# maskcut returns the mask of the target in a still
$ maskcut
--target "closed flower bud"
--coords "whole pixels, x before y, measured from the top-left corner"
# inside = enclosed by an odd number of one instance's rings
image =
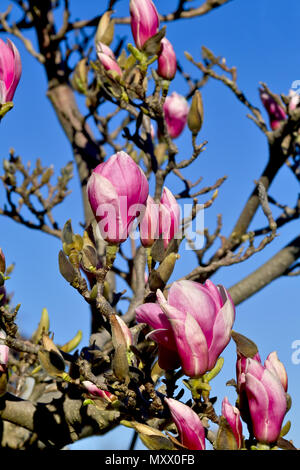
[[[131,27],[132,33],[136,46],[141,51],[146,41],[152,37],[158,32],[159,26],[159,17],[156,8],[151,0],[131,0],[129,5],[131,20]]]
[[[8,102],[12,101],[15,92],[21,76],[22,71],[22,67],[20,55],[18,50],[11,40],[8,39],[6,44],[1,38],[0,40],[0,105]]]
[[[6,367],[8,362],[8,358],[9,348],[8,346],[4,344],[0,341],[0,374],[6,371]],[[3,331],[5,330],[0,329],[0,340],[4,340],[6,337],[6,333]]]
[[[284,110],[270,94],[264,90],[260,89],[259,88],[260,96],[261,100],[269,116],[270,121],[270,125],[273,131],[280,127],[282,121],[286,120],[286,115]]]
[[[131,332],[124,321],[120,316],[116,315],[110,317],[111,324],[112,330],[112,334],[113,338],[112,339],[114,346],[119,345],[117,344],[122,344],[127,348],[125,349],[129,349],[133,342],[133,340]]]
[[[193,134],[197,134],[200,130],[202,126],[203,122],[203,106],[201,93],[197,90],[196,90],[193,96],[192,103],[189,111],[187,120],[188,126],[191,131]]]
[[[184,373],[191,377],[200,377],[207,371],[213,369],[219,356],[230,341],[231,331],[235,316],[235,310],[231,299],[224,286],[215,286],[209,279],[204,285],[191,281],[185,280],[174,282],[169,291],[167,301],[159,290],[157,294],[158,303],[147,303],[140,306],[136,309],[136,319],[138,323],[146,323],[154,329],[148,336],[159,344],[159,364],[162,369],[171,369],[181,364]]]
[[[87,90],[88,82],[87,77],[88,79],[88,69],[87,62],[86,58],[82,58],[77,64],[74,71],[71,82],[74,89],[80,93],[85,93]],[[50,176],[51,177],[53,173],[53,169],[50,170],[52,170]]]
[[[117,397],[108,391],[102,390],[90,381],[83,381],[82,384],[86,389],[92,396],[102,398],[106,401],[110,403],[117,400]]]
[[[175,138],[179,136],[182,132],[186,124],[189,110],[188,104],[185,98],[174,91],[171,95],[166,97],[165,102],[163,107],[165,120],[167,126],[168,132],[171,138]]]
[[[157,59],[158,65],[157,72],[160,77],[166,80],[172,80],[175,76],[177,68],[177,64],[176,55],[172,45],[166,37],[161,40],[161,48]]]
[[[152,197],[148,196],[146,208],[144,215],[140,224],[140,234],[141,242],[144,247],[151,247],[155,241],[158,237],[159,233],[158,234],[159,220],[159,205],[155,203]]]
[[[260,363],[247,357],[247,362],[245,376],[244,388],[248,401],[249,411],[251,418],[253,433],[255,437],[259,442],[268,444],[276,442],[280,434],[282,424],[287,408],[286,393],[278,377]]]
[[[170,410],[173,420],[175,423],[179,433],[181,444],[185,446],[188,450],[205,450],[205,431],[201,421],[198,415],[188,406],[178,401],[171,398],[164,398]]]
[[[87,191],[90,204],[97,221],[101,235],[106,240],[111,243],[120,243],[127,239],[134,220],[144,208],[148,196],[149,188],[147,178],[139,167],[128,154],[122,151],[113,155],[105,162],[98,165],[94,170],[88,182]]]
[[[163,190],[159,208],[159,235],[162,235],[165,250],[169,243],[174,237],[178,231],[180,226],[180,207],[172,193],[167,187],[164,187]]]
[[[222,414],[224,418],[226,418],[227,421],[230,427],[235,438],[237,444],[237,448],[240,449],[242,446],[243,441],[242,428],[242,423],[240,417],[240,413],[238,409],[230,404],[227,397],[226,396],[223,400],[222,405]]]
[[[99,60],[105,69],[105,70],[110,71],[114,71],[120,76],[122,75],[122,71],[119,65],[116,60],[115,56],[112,50],[106,45],[104,43],[98,42],[97,45],[97,55]]]

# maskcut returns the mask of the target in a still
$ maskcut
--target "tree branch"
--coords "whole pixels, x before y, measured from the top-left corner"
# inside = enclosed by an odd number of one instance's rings
[[[277,253],[267,262],[245,278],[230,288],[229,291],[235,304],[237,305],[250,297],[270,283],[284,274],[288,269],[300,256],[300,237],[298,236],[291,242]]]

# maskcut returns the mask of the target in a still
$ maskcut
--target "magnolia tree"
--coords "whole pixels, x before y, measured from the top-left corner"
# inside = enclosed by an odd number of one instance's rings
[[[4,159],[1,179],[7,200],[0,208],[0,213],[29,228],[39,230],[57,238],[58,270],[73,291],[87,302],[91,317],[90,342],[82,347],[80,332],[63,346],[56,344],[47,310],[43,310],[38,327],[28,339],[18,328],[18,305],[12,305],[6,281],[13,274],[1,249],[0,368],[0,392],[1,446],[12,448],[62,448],[85,437],[105,433],[120,425],[132,428],[147,448],[154,450],[255,449],[295,449],[293,443],[286,437],[290,424],[286,416],[291,406],[286,369],[276,353],[276,337],[272,349],[263,363],[257,346],[246,334],[237,332],[234,325],[237,305],[280,276],[295,273],[300,250],[299,235],[248,276],[229,289],[210,280],[219,269],[245,261],[264,249],[277,236],[277,228],[299,217],[299,203],[293,208],[282,207],[282,214],[275,220],[270,206],[277,203],[268,194],[269,186],[284,165],[288,165],[294,178],[299,179],[299,137],[300,111],[298,94],[276,95],[263,83],[260,90],[263,111],[252,105],[237,83],[236,70],[204,46],[201,57],[179,56],[168,38],[168,24],[182,18],[199,18],[226,4],[228,0],[207,0],[191,7],[188,0],[179,0],[173,10],[163,16],[151,0],[126,0],[128,16],[118,15],[118,0],[109,0],[99,15],[90,19],[74,19],[69,1],[27,0],[14,2],[21,17],[15,23],[11,19],[11,7],[0,16],[4,40],[0,39],[0,114],[3,121],[13,114],[13,98],[22,73],[22,58],[14,42],[16,36],[45,71],[48,82],[47,94],[72,149],[82,191],[85,222],[80,233],[75,233],[67,216],[60,226],[53,214],[55,207],[64,201],[72,174],[72,163],[64,167],[56,184],[52,183],[53,167],[44,168],[39,160],[32,169],[11,151],[9,159]],[[254,187],[230,234],[225,236],[220,215],[215,230],[205,226],[203,216],[220,196],[225,177],[218,176],[211,186],[201,186],[201,180],[189,181],[184,172],[191,164],[198,175],[201,171],[198,161],[206,146],[199,135],[204,118],[201,90],[212,81],[220,81],[248,110],[249,116],[265,137],[269,150],[269,162]],[[227,381],[236,390],[236,400],[232,403],[214,389],[213,380],[220,371],[224,361],[222,353],[232,339],[236,345],[236,355],[231,358],[237,375]],[[186,258],[182,241],[194,254],[195,268],[174,279],[174,269]],[[175,142],[184,130],[192,150],[190,155],[180,153]],[[266,221],[265,228],[249,231],[249,226],[260,207]],[[120,24],[128,26],[129,42],[118,38],[116,32]],[[171,83],[177,73],[186,83],[185,89],[174,90]],[[126,284],[127,310],[119,306],[126,292],[119,290],[120,280]],[[178,192],[169,190],[168,179],[171,175],[178,180]],[[194,76],[187,74],[182,65],[185,60],[193,65]],[[35,43],[26,36],[30,28],[37,34]],[[221,416],[215,409],[216,401],[221,404]],[[126,245],[131,246],[131,256],[126,254]],[[84,111],[78,103],[84,97]],[[120,258],[128,266],[120,268]]]

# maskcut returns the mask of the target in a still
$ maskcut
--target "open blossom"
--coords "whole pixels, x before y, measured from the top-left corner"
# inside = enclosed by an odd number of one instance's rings
[[[175,138],[179,136],[182,132],[187,122],[187,118],[189,110],[188,104],[185,98],[174,91],[172,94],[166,97],[165,102],[163,106],[164,114],[167,127],[170,137]]]
[[[253,433],[256,439],[262,443],[271,443],[276,442],[280,434],[282,424],[286,411],[287,404],[285,391],[277,375],[269,370],[257,361],[247,357],[247,362],[245,372],[243,377],[244,381],[243,389],[247,397],[252,426]]]
[[[164,187],[161,198],[159,208],[159,235],[162,235],[165,250],[169,243],[174,237],[179,230],[180,222],[180,207],[171,191],[166,187]]]
[[[181,444],[185,446],[188,450],[205,450],[205,431],[201,421],[198,415],[188,406],[178,401],[171,398],[164,398],[170,410],[173,419],[175,423],[179,433]]]
[[[145,210],[145,204],[148,196],[149,188],[148,182],[144,173],[128,154],[122,151],[113,155],[105,162],[98,165],[93,171],[91,176],[88,181],[87,190],[89,201],[93,212],[97,220],[102,237],[109,242],[114,243],[119,243],[124,241],[128,238],[134,219],[138,216],[140,212]]]
[[[231,405],[227,397],[226,396],[223,400],[222,405],[222,414],[226,419],[234,435],[235,439],[237,443],[237,447],[239,450],[242,446],[243,439],[242,428],[242,424],[240,416],[240,412],[236,407]]]
[[[115,71],[118,75],[122,76],[122,71],[119,65],[116,60],[115,56],[112,50],[106,45],[98,41],[97,46],[97,55],[99,60],[107,71]]]
[[[261,100],[265,108],[268,113],[272,130],[275,130],[279,128],[282,121],[286,120],[286,114],[284,110],[274,99],[271,95],[264,90],[260,89],[259,88],[260,96]]]
[[[176,56],[175,52],[171,43],[166,37],[161,40],[161,48],[158,57],[157,61],[158,65],[157,72],[159,76],[166,80],[172,80],[175,76],[177,68],[177,63]]]
[[[131,0],[129,5],[131,20],[131,27],[132,33],[136,46],[141,51],[146,41],[152,37],[158,32],[159,26],[159,16],[155,6],[151,0]]]
[[[161,291],[157,290],[157,297],[158,303],[147,303],[140,306],[136,309],[136,320],[140,323],[146,323],[155,330],[147,335],[158,343],[159,355],[159,364],[162,369],[169,369],[181,367],[186,375],[192,377],[199,377],[214,367],[219,356],[230,341],[231,331],[235,316],[235,311],[233,303],[226,289],[222,286],[215,286],[209,279],[204,285],[192,281],[182,280],[173,283],[168,294],[168,300],[166,300]]]
[[[22,71],[22,67],[20,55],[18,50],[12,41],[8,39],[6,44],[1,38],[0,41],[0,104],[3,104],[12,100],[21,76]]]

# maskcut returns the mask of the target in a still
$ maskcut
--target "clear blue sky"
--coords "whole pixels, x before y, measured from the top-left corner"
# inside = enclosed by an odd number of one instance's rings
[[[197,77],[197,70],[184,58],[183,51],[189,51],[196,60],[200,60],[201,46],[205,45],[217,55],[226,57],[228,65],[236,65],[238,72],[238,84],[253,104],[261,106],[258,93],[259,81],[266,82],[274,92],[287,94],[293,81],[300,78],[300,54],[299,23],[300,5],[298,0],[233,0],[229,4],[203,17],[167,25],[167,37],[173,43],[178,59],[186,71]],[[247,111],[222,84],[210,81],[203,91],[205,121],[198,140],[208,140],[207,150],[185,174],[192,180],[203,176],[203,185],[210,185],[223,175],[228,176],[213,207],[205,211],[205,224],[212,232],[218,212],[223,214],[224,234],[228,235],[248,196],[267,161],[267,145],[264,137],[252,122],[246,117]],[[8,263],[14,262],[16,266],[12,277],[7,283],[8,290],[14,292],[13,303],[22,303],[18,318],[21,331],[29,336],[36,327],[43,307],[47,307],[56,342],[62,344],[75,335],[79,328],[85,333],[81,346],[88,342],[89,326],[89,309],[82,299],[65,281],[58,272],[57,258],[60,247],[59,241],[46,235],[31,231],[5,218],[0,217],[1,238],[0,243]],[[300,338],[299,277],[279,279],[238,307],[234,329],[252,338],[257,343],[263,361],[271,351],[276,350],[280,359],[284,362],[289,378],[289,391],[293,400],[293,406],[286,418],[292,420],[292,427],[287,437],[294,440],[295,446],[300,446],[300,401],[298,392],[300,384],[300,366],[292,363],[292,342]],[[23,75],[14,99],[15,107],[1,123],[1,158],[6,158],[11,147],[26,161],[41,158],[43,165],[54,164],[56,172],[72,158],[71,150],[46,97],[46,80],[40,65],[26,52],[19,40],[13,39],[20,50],[23,66]],[[275,251],[295,237],[299,222],[295,221],[279,231],[279,237],[261,253],[242,264],[220,270],[211,280],[229,287],[254,270],[259,264],[273,255]],[[77,173],[70,185],[73,194],[54,212],[61,226],[70,217],[75,231],[80,231],[79,223],[83,221]],[[219,397],[217,408],[218,413],[223,396],[227,394],[233,404],[235,397],[234,390],[225,386],[225,382],[235,376],[235,347],[231,342],[224,353],[225,365],[222,372],[213,382],[213,393]],[[278,176],[269,193],[283,204],[294,206],[299,186],[286,167]],[[105,436],[85,440],[73,448],[127,448],[132,433],[126,428],[116,430]],[[103,2],[73,0],[74,17],[88,18],[103,12],[96,7]],[[183,252],[172,280],[190,271],[196,265],[192,253]],[[188,128],[178,140],[179,158],[187,158],[190,154],[190,135]],[[170,89],[183,94],[188,91],[184,81],[178,74]],[[116,28],[115,46],[119,37],[127,36],[128,42],[132,42],[130,27],[121,26]],[[155,3],[161,13],[168,11],[178,2],[169,0],[157,1]],[[128,0],[120,0],[116,6],[118,15],[128,15]],[[171,177],[166,183],[175,193],[184,189]],[[255,228],[265,223],[260,212],[250,228]],[[5,9],[8,3],[4,0],[1,9]],[[195,1],[188,5],[195,6],[200,4]],[[5,195],[0,191],[1,201]]]

